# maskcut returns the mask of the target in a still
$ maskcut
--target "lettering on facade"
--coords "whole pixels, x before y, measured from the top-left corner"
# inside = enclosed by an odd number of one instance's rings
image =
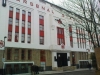
[[[27,0],[23,0],[23,3],[27,4],[28,3]],[[34,6],[33,2],[29,2],[30,4],[30,6]],[[39,4],[36,4],[36,8],[39,8]],[[45,10],[45,7],[44,6],[40,7],[44,10]],[[50,10],[48,7],[47,11],[50,12]],[[54,14],[53,10],[51,10],[52,13]],[[18,1],[20,2],[20,0],[15,0]]]
[[[30,6],[33,6],[33,2],[30,2]]]
[[[53,9],[52,12],[54,15]]]
[[[45,7],[42,6],[42,9],[45,10]]]
[[[22,2],[27,4],[27,0],[22,0],[24,1]]]
[[[36,7],[39,8],[39,6],[40,5],[36,4]]]
[[[51,10],[47,9],[48,12],[51,12],[49,11]]]
[[[64,17],[64,14],[62,14],[62,17]]]

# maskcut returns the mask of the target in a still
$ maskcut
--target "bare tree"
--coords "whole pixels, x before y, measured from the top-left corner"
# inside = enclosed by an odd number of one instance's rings
[[[70,0],[70,4],[69,6],[68,1],[64,0],[62,3],[63,9],[64,7],[63,11],[66,15],[74,19],[74,20],[77,22],[73,25],[76,26],[83,28],[89,35],[88,38],[85,37],[88,41],[90,38],[93,45],[95,47],[93,48],[100,47],[99,41],[99,37],[98,36],[100,33],[100,26],[99,28],[100,24],[100,21],[99,23],[100,19],[100,16],[99,11],[100,13],[98,3],[100,1],[96,0]],[[67,25],[63,24],[62,20],[61,23],[62,23],[64,27],[65,26]],[[95,36],[94,38],[92,37]]]

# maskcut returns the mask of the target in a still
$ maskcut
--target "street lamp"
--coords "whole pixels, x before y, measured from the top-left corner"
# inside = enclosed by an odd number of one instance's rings
[[[4,59],[5,49],[5,39],[8,37],[4,36],[4,43],[3,47],[4,45],[3,56],[2,60],[3,64],[3,75],[4,75],[4,71],[5,63],[4,65],[5,57]]]

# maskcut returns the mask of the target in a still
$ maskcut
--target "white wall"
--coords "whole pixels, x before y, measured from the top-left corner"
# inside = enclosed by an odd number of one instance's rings
[[[62,17],[62,14],[58,12],[53,8],[55,7],[51,7],[51,5],[47,3],[46,4],[44,3],[39,3],[39,0],[27,0],[27,4],[23,3],[23,0],[20,1],[22,2],[19,2],[15,0],[9,0],[9,1],[7,0],[7,4],[8,3],[6,7],[2,7],[0,4],[0,10],[3,10],[1,11],[0,12],[0,40],[3,40],[3,37],[6,36],[7,36],[8,32],[8,26],[9,10],[9,6],[15,7],[14,8],[14,12],[13,16],[15,16],[12,18],[15,18],[16,8],[19,8],[21,10],[25,10],[28,14],[28,11],[31,11],[32,13],[32,23],[31,27],[32,27],[31,33],[31,37],[32,43],[30,44],[27,43],[27,41],[25,43],[21,43],[21,33],[19,33],[19,41],[18,43],[14,42],[15,28],[14,30],[15,26],[15,19],[13,19],[13,33],[12,38],[13,36],[12,42],[10,42],[6,41],[6,47],[7,47],[28,48],[42,49],[53,50],[62,50],[60,45],[57,45],[57,27],[61,27],[65,28],[61,25],[59,24],[54,20],[57,18],[59,19],[60,18],[66,25],[71,24],[75,23],[74,22],[74,21],[69,19],[69,17],[65,16],[66,17]],[[65,45],[66,43],[64,51],[86,51],[86,49],[77,48],[77,44],[74,44],[74,48],[72,48],[70,47],[69,34],[68,26],[65,27],[68,28],[64,30],[65,32]],[[39,45],[39,15],[43,15],[45,20],[44,21],[44,27],[45,25],[44,29],[45,33],[44,34],[45,42],[44,40],[45,44],[43,45]],[[19,26],[19,32],[21,32],[21,21],[19,22],[20,26],[19,24],[20,28]],[[32,6],[30,6],[30,2],[33,2],[34,5]],[[39,4],[39,8],[36,8],[36,4]],[[45,10],[42,9],[42,6],[46,7],[45,8]],[[48,10],[49,7],[50,12],[46,11]],[[20,16],[20,21],[22,18],[20,14]],[[76,39],[74,39],[74,42],[76,42]],[[26,26],[27,27],[27,21],[25,27]],[[52,12],[53,9],[54,15]],[[26,30],[25,32],[27,32],[27,28]],[[25,40],[27,40],[27,39],[26,37]],[[22,11],[19,12],[22,13]],[[24,36],[27,37],[27,35]],[[27,20],[27,16],[26,19]]]

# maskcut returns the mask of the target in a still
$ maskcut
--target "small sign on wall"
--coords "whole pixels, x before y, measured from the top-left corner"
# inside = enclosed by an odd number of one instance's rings
[[[2,0],[2,6],[5,7],[6,7],[6,0]]]

